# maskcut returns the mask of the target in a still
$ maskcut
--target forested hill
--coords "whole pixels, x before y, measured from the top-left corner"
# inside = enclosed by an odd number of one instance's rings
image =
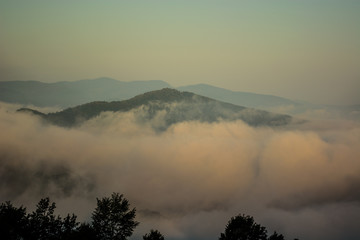
[[[26,108],[19,109],[19,111],[32,113],[39,116],[52,124],[68,127],[72,127],[77,126],[88,120],[97,116],[106,111],[115,112],[127,112],[136,109],[137,117],[144,121],[153,119],[161,113],[164,123],[160,128],[165,129],[172,124],[179,122],[188,121],[213,122],[221,120],[231,121],[240,119],[250,125],[257,126],[261,125],[272,126],[284,125],[290,122],[291,117],[287,115],[276,114],[265,111],[247,108],[215,100],[188,92],[181,92],[177,90],[168,88],[160,90],[152,91],[139,95],[127,100],[110,102],[100,101],[93,102],[66,109],[59,112],[45,114]]]

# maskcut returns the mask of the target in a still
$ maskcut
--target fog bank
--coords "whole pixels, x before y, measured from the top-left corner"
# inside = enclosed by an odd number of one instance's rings
[[[240,121],[210,123],[190,122],[176,123],[161,133],[152,128],[162,121],[161,115],[148,122],[135,121],[135,112],[119,113],[106,112],[76,128],[67,129],[45,124],[37,117],[21,113],[15,113],[13,105],[0,103],[0,202],[9,200],[32,208],[41,197],[48,196],[58,204],[58,213],[74,212],[82,220],[89,219],[96,203],[96,197],[108,196],[113,192],[123,193],[137,210],[137,219],[140,223],[133,236],[140,236],[151,228],[159,229],[167,239],[217,239],[231,216],[241,213],[252,215],[258,223],[284,234],[287,238],[314,239],[358,239],[360,235],[360,226],[357,222],[360,216],[360,158],[360,123],[338,120],[334,121],[313,121],[284,128],[274,128],[251,127]]]

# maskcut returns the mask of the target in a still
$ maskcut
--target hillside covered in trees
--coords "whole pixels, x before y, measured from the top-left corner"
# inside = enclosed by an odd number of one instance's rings
[[[94,118],[105,112],[125,112],[134,111],[139,122],[152,120],[160,116],[163,118],[164,122],[157,130],[163,130],[176,123],[186,121],[215,122],[221,120],[230,121],[241,120],[252,126],[279,126],[288,124],[291,120],[289,115],[276,114],[265,111],[253,109],[219,101],[192,93],[188,92],[181,92],[177,90],[168,88],[163,88],[165,89],[148,92],[137,96],[127,100],[109,102],[101,101],[93,102],[66,109],[59,112],[45,114],[31,109],[25,108],[19,109],[20,112],[29,112],[40,117],[49,123],[65,127],[75,127],[90,119]]]

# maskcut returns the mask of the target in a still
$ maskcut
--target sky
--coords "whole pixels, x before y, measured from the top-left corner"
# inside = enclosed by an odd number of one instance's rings
[[[327,104],[360,104],[360,29],[357,25],[360,21],[360,1],[351,0],[251,1],[178,0],[130,1],[90,1],[0,0],[0,77],[0,81],[23,80],[37,80],[45,82],[70,81],[107,76],[124,81],[157,79],[166,81],[175,87],[192,84],[205,83],[233,90],[277,95],[297,100]]]

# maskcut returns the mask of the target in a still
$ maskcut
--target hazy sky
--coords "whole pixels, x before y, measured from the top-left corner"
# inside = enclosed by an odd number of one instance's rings
[[[89,0],[81,1],[0,0],[0,80],[37,80],[49,82],[64,80],[69,81],[106,76],[125,81],[158,79],[166,81],[174,86],[201,83],[206,83],[234,90],[272,94],[290,98],[322,103],[353,104],[360,104],[360,1],[353,0],[312,0],[240,1],[184,0],[122,1],[118,0],[98,1]]]

